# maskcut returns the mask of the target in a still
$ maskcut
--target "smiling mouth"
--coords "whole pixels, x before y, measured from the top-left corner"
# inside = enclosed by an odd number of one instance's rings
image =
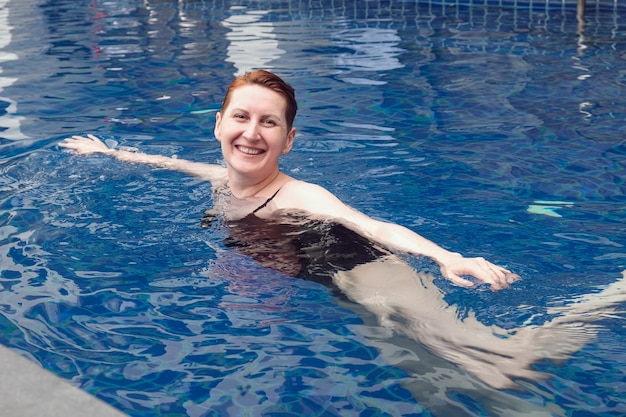
[[[265,151],[258,149],[251,148],[243,146],[237,146],[237,149],[241,152],[250,155],[257,155],[262,153],[265,152]]]

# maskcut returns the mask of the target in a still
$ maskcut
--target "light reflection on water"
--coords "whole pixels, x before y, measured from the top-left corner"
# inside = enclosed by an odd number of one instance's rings
[[[615,281],[624,267],[624,117],[624,29],[617,18],[624,10],[589,11],[582,36],[573,9],[483,8],[407,2],[274,2],[242,3],[101,1],[2,2],[0,97],[2,104],[0,143],[0,318],[2,342],[134,415],[147,415],[154,409],[200,416],[208,410],[248,410],[257,415],[291,405],[314,415],[355,415],[376,407],[398,416],[422,411],[411,397],[430,410],[480,416],[481,408],[507,415],[534,403],[557,414],[587,409],[597,414],[619,412],[624,374],[624,333],[619,315],[603,322],[607,330],[565,364],[540,363],[539,369],[552,375],[550,381],[530,383],[521,394],[474,388],[472,379],[412,341],[391,335],[356,305],[331,298],[327,289],[310,282],[289,280],[223,248],[223,231],[199,229],[200,214],[210,205],[210,187],[181,175],[119,163],[102,157],[72,158],[54,146],[59,139],[74,133],[94,132],[120,144],[151,152],[213,162],[221,159],[212,135],[214,112],[232,75],[257,66],[273,69],[295,85],[300,103],[297,149],[282,162],[285,169],[301,178],[323,184],[360,210],[410,226],[450,248],[505,263],[526,279],[506,292],[465,291],[437,281],[461,315],[473,310],[482,321],[508,327],[545,320],[546,307]],[[556,203],[561,218],[528,212],[529,205]],[[434,269],[430,264],[412,260],[418,269]]]

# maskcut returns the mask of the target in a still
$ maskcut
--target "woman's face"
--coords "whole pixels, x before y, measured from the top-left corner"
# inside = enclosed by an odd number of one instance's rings
[[[279,94],[268,88],[252,84],[240,87],[232,91],[228,107],[216,115],[215,136],[220,143],[224,158],[229,168],[240,174],[259,176],[259,182],[278,171],[278,160],[280,155],[288,153],[291,149],[295,138],[295,128],[289,129],[286,119],[286,100]]]

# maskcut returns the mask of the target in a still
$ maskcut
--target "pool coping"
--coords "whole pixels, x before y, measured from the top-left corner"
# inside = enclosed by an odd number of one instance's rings
[[[0,344],[0,407],[3,416],[38,417],[42,416],[53,417],[123,417],[127,415],[109,405],[41,367],[41,366]]]

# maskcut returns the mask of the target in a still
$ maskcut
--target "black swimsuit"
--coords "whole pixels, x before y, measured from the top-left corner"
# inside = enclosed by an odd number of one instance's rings
[[[209,209],[205,210],[203,217],[201,220],[201,227],[206,228],[211,227],[216,219],[220,217],[220,212],[214,208]],[[273,200],[280,190],[280,187],[277,191],[262,204],[252,211],[251,214],[255,214],[260,210],[264,208]]]
[[[252,258],[263,267],[271,268],[289,276],[316,281],[331,286],[333,273],[352,269],[359,265],[368,263],[390,254],[389,252],[354,231],[339,223],[314,220],[306,217],[286,216],[264,219],[251,214],[242,219],[224,223],[228,229],[228,236],[224,241],[224,245]]]
[[[281,189],[280,187],[274,194],[270,197],[262,204],[254,210],[253,209],[252,214],[254,214],[260,210],[265,207],[271,202]]]
[[[356,232],[337,222],[315,220],[305,215],[292,215],[286,214],[266,219],[258,217],[255,213],[267,206],[278,193],[280,188],[262,204],[245,217],[238,220],[227,220],[223,223],[228,229],[228,235],[223,242],[226,246],[252,258],[262,266],[276,270],[286,275],[319,282],[332,287],[332,276],[337,271],[350,270],[359,265],[374,261],[391,253]],[[202,227],[209,227],[218,214],[212,210],[207,210],[202,221]]]

